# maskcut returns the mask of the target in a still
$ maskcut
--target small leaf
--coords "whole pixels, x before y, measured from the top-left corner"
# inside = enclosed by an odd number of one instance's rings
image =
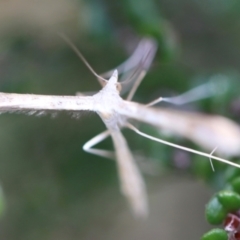
[[[213,229],[206,233],[206,235],[205,233],[201,239],[202,240],[228,240],[228,235],[226,231],[222,229],[216,229],[218,228],[214,229]]]
[[[211,224],[216,225],[221,224],[224,220],[226,217],[228,212],[227,211],[219,201],[217,197],[215,195],[209,202],[206,206],[205,213],[207,221]]]
[[[237,193],[233,191],[227,190],[222,190],[224,191],[220,191],[217,195],[219,201],[223,206],[226,209],[230,211],[232,211],[240,209],[240,195]]]

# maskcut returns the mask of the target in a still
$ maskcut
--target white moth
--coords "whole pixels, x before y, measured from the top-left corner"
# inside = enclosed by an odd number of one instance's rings
[[[99,92],[91,96],[78,95],[76,96],[54,96],[27,94],[0,93],[0,112],[13,112],[40,113],[50,111],[69,111],[73,112],[86,111],[92,111],[98,114],[106,126],[107,130],[101,133],[86,143],[83,147],[85,151],[105,157],[116,159],[119,174],[121,189],[122,193],[127,199],[135,215],[139,217],[146,217],[148,214],[148,206],[146,190],[144,181],[129,149],[126,141],[120,130],[124,127],[126,127],[147,138],[159,142],[181,149],[207,157],[236,167],[240,166],[237,164],[216,156],[177,145],[148,135],[140,131],[130,123],[131,119],[150,124],[158,128],[168,130],[174,133],[190,139],[206,149],[211,150],[217,148],[217,152],[227,156],[240,155],[240,130],[239,126],[230,120],[220,116],[214,116],[180,111],[162,108],[153,108],[152,105],[162,100],[174,103],[176,99],[168,99],[160,98],[149,104],[145,105],[130,101],[149,67],[155,53],[156,45],[154,41],[150,39],[142,40],[134,54],[122,65],[117,69],[122,73],[128,71],[132,71],[132,80],[137,76],[137,80],[128,82],[133,82],[133,86],[126,100],[122,99],[119,93],[120,84],[118,82],[118,70],[108,72],[105,76],[112,74],[108,81],[94,73],[98,78],[103,87]],[[111,136],[114,145],[115,153],[104,150],[92,148],[92,147],[109,136]],[[190,101],[205,97],[212,94],[207,93],[208,84],[200,94],[189,94],[180,96],[184,103],[185,96]],[[142,66],[139,71],[134,70],[138,64]],[[82,58],[81,52],[77,54]],[[146,50],[142,50],[145,45]],[[139,57],[143,58],[140,62]],[[92,71],[91,67],[87,64]]]

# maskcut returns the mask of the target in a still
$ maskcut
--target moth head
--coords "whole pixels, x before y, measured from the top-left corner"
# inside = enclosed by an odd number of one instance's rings
[[[121,83],[118,82],[118,72],[119,71],[115,70],[109,80],[105,80],[104,78],[98,78],[98,80],[103,88],[104,87],[107,85],[110,85],[116,87],[116,89],[118,92],[119,94],[121,91],[122,87]]]
[[[118,71],[116,70],[115,69],[112,75],[108,81],[107,82],[108,84],[115,87],[118,92],[122,91],[121,90],[121,85],[118,81]]]

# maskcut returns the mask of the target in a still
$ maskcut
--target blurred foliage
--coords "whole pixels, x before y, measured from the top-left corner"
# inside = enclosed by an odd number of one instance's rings
[[[27,16],[21,16],[8,23],[9,17],[0,29],[0,90],[4,92],[68,95],[73,95],[77,92],[92,92],[100,89],[98,83],[76,56],[55,32],[64,31],[81,50],[95,70],[100,73],[116,66],[126,59],[135,46],[137,37],[151,36],[157,39],[159,46],[159,51],[152,67],[139,89],[134,100],[142,103],[149,102],[158,96],[172,96],[183,92],[212,79],[220,82],[224,78],[228,84],[224,93],[202,101],[183,106],[183,110],[192,110],[225,115],[239,122],[240,112],[239,88],[240,36],[239,28],[240,4],[237,0],[223,1],[212,0],[197,1],[183,0],[179,1],[167,0],[158,1],[148,0],[126,0],[122,1],[98,0],[69,2],[73,10],[68,12],[70,18],[62,17],[59,11],[58,24],[52,23],[50,33],[36,24],[34,12],[30,14],[29,22]],[[115,163],[83,152],[82,147],[85,142],[105,128],[96,114],[82,113],[80,119],[73,119],[70,114],[62,113],[55,117],[47,116],[41,117],[5,114],[0,116],[0,173],[1,185],[4,191],[4,201],[0,199],[0,214],[6,200],[6,207],[0,233],[1,239],[47,239],[87,239],[108,239],[103,235],[98,235],[98,231],[108,229],[126,206],[120,194]],[[196,156],[178,151],[166,146],[151,142],[128,131],[124,131],[131,148],[136,154],[151,159],[163,174],[173,169],[190,172],[221,190],[225,182],[223,175],[225,167],[219,164],[215,164],[216,173],[212,172],[208,161]],[[150,134],[198,149],[198,147],[185,140],[157,133],[155,129],[145,125],[139,127]],[[59,2],[51,0],[52,6],[47,1],[46,8],[36,8],[36,16],[44,17],[45,10],[51,11]],[[159,186],[159,178],[148,177],[149,186]],[[99,144],[103,148],[112,148],[111,140]],[[91,235],[91,227],[96,233]],[[77,17],[71,20],[74,13]],[[232,186],[238,184],[237,179]],[[27,8],[27,3],[22,7]]]

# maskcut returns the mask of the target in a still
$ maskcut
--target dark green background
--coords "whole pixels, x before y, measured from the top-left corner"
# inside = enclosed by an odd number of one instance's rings
[[[159,44],[159,49],[152,68],[140,87],[134,100],[143,103],[148,102],[161,95],[174,95],[188,90],[213,78],[225,77],[229,84],[226,94],[183,107],[183,108],[221,114],[239,121],[240,111],[239,93],[240,87],[239,71],[240,55],[240,3],[235,0],[205,0],[157,1],[143,0],[105,1],[29,1],[11,1],[12,5],[2,0],[0,4],[0,16],[0,91],[6,92],[60,95],[73,95],[79,91],[98,91],[100,87],[95,78],[56,33],[60,31],[65,33],[83,53],[95,70],[100,73],[115,67],[127,58],[126,43],[132,43],[130,36],[154,36]],[[204,204],[211,195],[206,186],[197,182],[198,176],[221,187],[222,172],[212,175],[209,163],[201,158],[186,154],[185,157],[193,161],[185,171],[180,171],[173,166],[174,158],[180,153],[168,147],[153,143],[128,131],[124,133],[134,153],[146,156],[148,163],[160,172],[156,176],[145,175],[150,197],[151,214],[148,222],[138,222],[131,215],[123,198],[119,192],[117,170],[114,162],[83,152],[82,147],[85,142],[106,128],[95,113],[82,112],[79,119],[72,118],[71,114],[61,113],[54,117],[50,115],[40,117],[17,114],[1,114],[0,119],[0,179],[4,194],[5,207],[0,224],[0,239],[18,240],[53,239],[177,239],[198,239],[206,229],[204,221]],[[196,148],[199,148],[186,140],[168,138],[176,142]],[[142,130],[156,135],[156,130],[143,125]],[[105,148],[112,148],[111,141],[107,140],[99,146]]]

